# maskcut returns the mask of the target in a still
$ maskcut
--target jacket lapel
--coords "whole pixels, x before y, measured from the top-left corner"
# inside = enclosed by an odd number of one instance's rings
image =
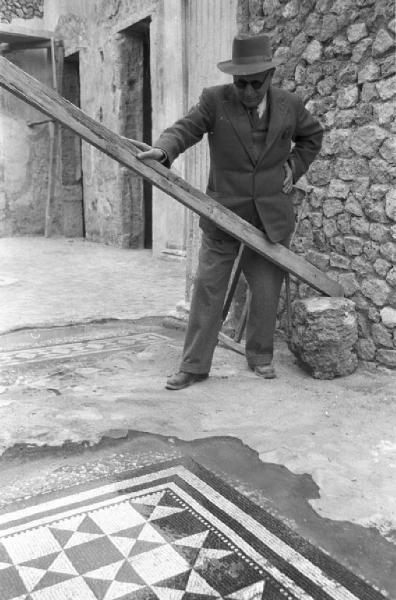
[[[251,126],[247,112],[242,105],[236,95],[229,93],[229,99],[224,101],[223,104],[226,115],[234,129],[237,135],[239,140],[245,149],[252,163],[257,164],[254,155],[253,138],[252,140]]]
[[[266,141],[257,161],[257,166],[262,160],[271,147],[275,140],[282,130],[282,125],[284,121],[285,113],[287,108],[287,104],[284,95],[279,93],[278,89],[271,86],[268,91],[269,99],[269,108],[270,112],[268,130]]]

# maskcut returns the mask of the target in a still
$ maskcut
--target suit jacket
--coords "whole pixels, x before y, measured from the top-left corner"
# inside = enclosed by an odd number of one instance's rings
[[[320,125],[305,108],[299,96],[271,86],[268,93],[270,116],[267,136],[259,157],[255,159],[251,126],[248,114],[231,84],[205,88],[197,105],[192,108],[187,115],[165,130],[154,145],[166,152],[170,165],[178,155],[197,142],[207,133],[210,151],[210,169],[207,190],[207,194],[242,217],[251,221],[254,214],[258,214],[266,234],[272,242],[278,242],[286,239],[294,229],[295,219],[291,195],[282,192],[285,174],[284,165],[288,160],[292,166],[294,182],[305,172],[320,150],[323,132]],[[213,235],[222,235],[216,226],[206,219],[201,218],[200,225],[203,230]]]

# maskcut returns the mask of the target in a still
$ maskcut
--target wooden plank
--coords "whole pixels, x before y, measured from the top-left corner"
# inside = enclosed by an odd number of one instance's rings
[[[47,115],[52,117],[109,156],[143,176],[163,191],[200,215],[210,219],[219,227],[282,268],[288,271],[322,293],[331,296],[343,296],[343,288],[314,266],[281,245],[269,242],[260,231],[199,190],[194,188],[173,172],[155,161],[140,161],[135,157],[139,150],[131,143],[94,120],[79,109],[4,58],[0,56],[0,85],[18,97]]]

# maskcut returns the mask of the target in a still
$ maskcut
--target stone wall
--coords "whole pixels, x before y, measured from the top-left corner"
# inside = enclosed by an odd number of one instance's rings
[[[43,10],[44,0],[0,0],[0,22],[9,23],[15,18],[30,19],[36,17],[43,18]]]
[[[312,186],[308,194],[308,202],[296,236],[294,249],[315,265],[343,284],[346,296],[354,300],[358,312],[359,326],[358,357],[364,361],[373,361],[391,368],[396,368],[396,185],[396,124],[395,120],[396,66],[394,57],[396,25],[393,0],[249,0],[240,0],[238,14],[240,30],[253,33],[266,32],[272,36],[274,53],[280,64],[276,73],[275,84],[301,96],[307,107],[324,126],[325,132],[321,153],[307,174],[308,183]],[[314,294],[310,287],[295,282],[291,289],[294,297],[304,297]],[[301,194],[295,198],[297,206],[301,201]]]

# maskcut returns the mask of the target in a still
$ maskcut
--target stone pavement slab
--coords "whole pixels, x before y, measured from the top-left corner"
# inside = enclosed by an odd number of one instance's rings
[[[150,250],[121,249],[76,239],[33,237],[0,238],[0,333],[26,327],[40,327],[50,325],[61,325],[109,318],[124,319],[167,314],[184,298],[185,282],[185,264],[182,260],[170,257],[153,258]]]

